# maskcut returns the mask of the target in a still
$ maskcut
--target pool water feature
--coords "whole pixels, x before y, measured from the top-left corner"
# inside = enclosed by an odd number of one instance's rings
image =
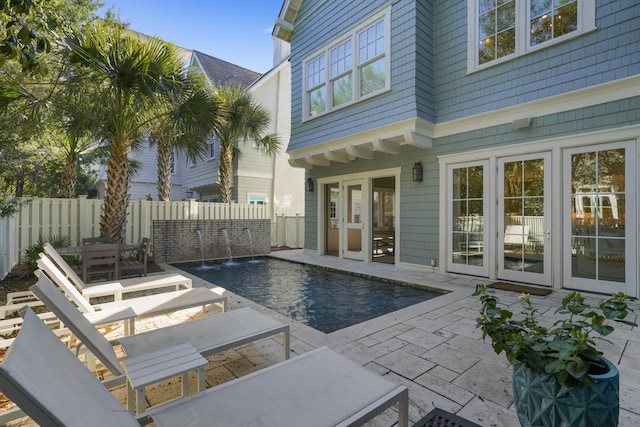
[[[330,333],[433,298],[444,294],[445,292],[433,289],[415,286],[379,278],[357,275],[307,264],[303,264],[266,257],[257,257],[253,259],[235,259],[233,263],[222,261],[206,261],[207,268],[202,270],[200,263],[181,263],[174,266],[207,281],[214,286],[218,286],[323,332]]]

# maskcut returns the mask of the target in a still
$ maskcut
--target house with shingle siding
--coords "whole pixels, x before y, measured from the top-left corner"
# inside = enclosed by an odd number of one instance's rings
[[[370,262],[391,262],[399,267],[473,275],[483,280],[501,280],[611,294],[620,290],[638,297],[638,141],[640,134],[640,5],[634,1],[570,0],[559,2],[528,0],[409,1],[285,0],[273,32],[274,36],[291,43],[291,137],[288,151],[291,164],[304,170],[315,191],[306,193],[306,252]]]

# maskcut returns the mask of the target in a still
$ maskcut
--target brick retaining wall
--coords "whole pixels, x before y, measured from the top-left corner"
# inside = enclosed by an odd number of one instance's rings
[[[224,229],[228,235],[232,258],[252,256],[250,239],[253,244],[253,254],[257,256],[270,253],[271,243],[271,223],[269,219],[245,220],[154,220],[152,227],[154,262],[159,263],[221,259],[229,258]],[[202,237],[202,246],[199,234],[198,229]]]

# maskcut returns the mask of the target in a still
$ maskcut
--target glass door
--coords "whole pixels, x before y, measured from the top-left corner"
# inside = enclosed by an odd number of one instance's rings
[[[619,143],[593,147],[584,147],[566,151],[564,160],[565,180],[564,198],[567,202],[564,215],[566,223],[571,225],[565,228],[564,273],[564,286],[572,288],[602,293],[624,292],[633,297],[637,296],[635,249],[636,241],[627,233],[634,228],[627,229],[626,224],[636,224],[635,216],[634,163],[633,144]]]
[[[551,236],[550,191],[548,187],[550,182],[549,153],[498,159],[498,277],[502,279],[551,286],[550,244]]]
[[[344,199],[343,204],[344,230],[342,242],[343,253],[343,257],[358,260],[364,260],[365,254],[364,250],[366,230],[366,219],[368,218],[369,212],[365,198],[364,185],[364,180],[360,179],[358,180],[344,181],[343,186],[343,195]]]
[[[485,201],[488,178],[486,171],[488,170],[488,162],[476,162],[472,163],[450,166],[447,175],[448,184],[447,227],[449,236],[448,243],[447,271],[484,276],[488,276],[488,254],[491,246],[488,241],[488,230],[486,218],[488,218],[488,205]]]

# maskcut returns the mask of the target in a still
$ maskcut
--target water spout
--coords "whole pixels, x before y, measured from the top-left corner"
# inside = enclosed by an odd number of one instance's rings
[[[204,241],[203,237],[202,230],[198,229],[195,229],[196,233],[197,233],[200,245],[201,259],[201,265],[196,269],[200,270],[217,269],[215,268],[217,267],[213,266],[206,265],[204,257]]]
[[[232,253],[231,249],[231,245],[229,237],[228,230],[225,228],[220,229],[222,230],[223,236],[225,240],[226,248],[228,256],[228,263],[233,263]]]
[[[251,255],[251,260],[254,260],[254,252],[252,236],[251,231],[249,228],[244,228],[244,231],[245,229],[247,233],[249,238],[250,247]]]

